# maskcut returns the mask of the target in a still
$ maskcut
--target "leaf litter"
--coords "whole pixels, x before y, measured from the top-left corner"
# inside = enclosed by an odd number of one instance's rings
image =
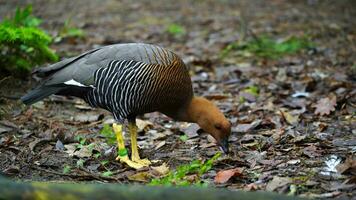
[[[63,57],[73,56],[92,48],[117,42],[140,41],[159,44],[172,50],[182,57],[190,71],[195,93],[211,99],[221,108],[232,124],[232,135],[230,139],[230,154],[220,158],[202,174],[186,174],[178,183],[185,185],[194,183],[215,185],[214,181],[217,175],[227,170],[244,168],[243,173],[228,173],[220,187],[248,190],[266,190],[305,197],[324,198],[350,198],[356,195],[355,188],[354,158],[356,137],[355,114],[356,108],[355,71],[354,36],[354,11],[347,0],[334,2],[332,7],[320,1],[296,2],[271,1],[267,7],[263,1],[239,1],[226,3],[219,1],[197,4],[187,7],[178,1],[168,6],[158,1],[151,2],[152,6],[146,8],[144,2],[138,1],[135,7],[123,7],[113,1],[109,0],[99,4],[95,1],[75,2],[72,7],[81,7],[83,13],[91,13],[71,19],[72,26],[80,24],[87,39],[62,40],[52,46]],[[115,134],[111,131],[112,117],[107,111],[91,108],[78,99],[52,97],[28,108],[4,96],[15,93],[21,96],[34,82],[10,78],[2,82],[0,93],[0,119],[9,123],[0,123],[0,168],[2,173],[20,179],[62,181],[136,182],[147,183],[169,169],[168,174],[195,160],[205,161],[214,156],[219,150],[213,138],[209,137],[195,125],[176,122],[163,115],[153,113],[140,116],[138,140],[142,157],[157,161],[149,168],[137,172],[114,160],[117,154]],[[41,16],[47,21],[44,25],[49,32],[56,30],[57,24],[63,24],[63,12],[68,10],[60,0],[41,4]],[[16,7],[17,1],[0,6],[1,17]],[[232,46],[224,57],[220,57],[228,45]],[[125,129],[126,145],[130,145],[129,136]],[[34,12],[38,12],[38,4],[34,3]],[[86,141],[75,139],[80,134]],[[163,13],[159,18],[155,13]],[[180,12],[183,6],[186,12]],[[35,163],[33,168],[28,163]]]

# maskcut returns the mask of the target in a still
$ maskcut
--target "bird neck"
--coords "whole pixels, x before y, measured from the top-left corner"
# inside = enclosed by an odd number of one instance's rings
[[[200,97],[193,97],[189,104],[186,106],[182,116],[182,121],[192,122],[197,124],[203,115],[210,111],[209,107],[210,107],[213,105],[211,101],[207,100],[206,98]]]

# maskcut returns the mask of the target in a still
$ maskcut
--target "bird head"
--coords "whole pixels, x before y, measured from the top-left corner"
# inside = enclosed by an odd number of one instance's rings
[[[231,124],[226,118],[216,105],[212,102],[204,98],[200,97],[194,97],[188,109],[188,114],[192,122],[196,123],[206,132],[213,136],[224,152],[227,153],[229,152],[228,141],[231,131]]]

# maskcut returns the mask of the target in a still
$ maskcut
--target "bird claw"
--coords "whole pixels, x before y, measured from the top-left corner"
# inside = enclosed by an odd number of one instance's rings
[[[149,166],[152,163],[149,160],[145,159],[136,160],[134,161],[130,160],[128,156],[127,155],[125,156],[119,156],[115,159],[118,160],[120,160],[121,163],[125,163],[130,167],[136,169],[138,169]]]

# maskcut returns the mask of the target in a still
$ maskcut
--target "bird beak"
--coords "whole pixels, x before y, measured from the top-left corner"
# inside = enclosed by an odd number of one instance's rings
[[[224,138],[226,139],[222,139],[220,143],[220,147],[225,154],[228,154],[229,152],[229,147],[228,138]]]

